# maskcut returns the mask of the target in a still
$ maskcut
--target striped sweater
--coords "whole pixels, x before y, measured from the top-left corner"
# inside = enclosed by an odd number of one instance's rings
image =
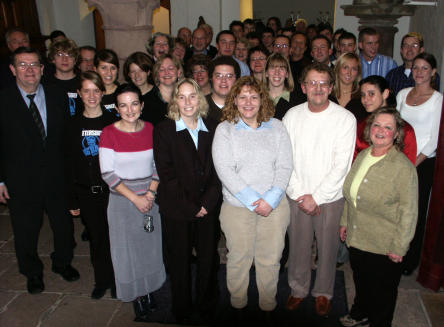
[[[114,188],[123,182],[128,187],[137,194],[145,194],[149,184],[149,178],[158,179],[153,156],[153,126],[146,122],[142,130],[134,133],[123,132],[116,128],[114,124],[110,125],[103,129],[100,140],[99,149],[99,155],[100,167],[103,179],[109,186],[111,192],[116,192]]]

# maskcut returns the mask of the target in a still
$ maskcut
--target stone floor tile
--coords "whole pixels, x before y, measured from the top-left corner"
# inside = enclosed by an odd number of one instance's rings
[[[7,241],[11,239],[12,239],[13,235],[9,214],[6,212],[2,214],[0,211],[0,241]]]
[[[423,306],[421,304],[420,293],[418,290],[410,289],[412,290],[398,289],[398,295],[392,327],[403,327],[407,326],[422,327],[428,327],[428,325]]]
[[[90,255],[89,244],[88,240],[87,242],[81,240],[81,235],[84,230],[84,227],[82,223],[81,224],[81,219],[75,219],[73,220],[74,224],[74,235],[76,243],[76,247],[74,251],[75,255]]]
[[[1,276],[6,272],[11,269],[15,267],[15,271],[18,272],[17,264],[17,260],[15,254],[4,254],[0,253],[0,276]],[[2,288],[6,287],[6,284],[1,284],[0,282],[0,288]]]
[[[427,293],[421,292],[421,296],[429,316],[431,323],[433,327],[444,327],[444,293]]]
[[[134,316],[134,312],[132,307],[132,303],[123,303],[119,301],[121,304],[107,327],[123,327],[121,326],[130,327],[136,327],[141,326],[140,322],[133,322]],[[151,323],[143,323],[144,326],[156,327],[177,326],[175,325],[167,324]]]
[[[9,212],[8,207],[4,204],[0,204],[0,215],[5,215],[9,214]]]
[[[0,240],[7,243],[0,247],[0,253],[15,253],[13,236],[12,235],[12,228],[10,224],[10,220],[9,216],[5,215],[0,215]],[[39,237],[38,252],[40,256],[49,255],[53,252],[53,236],[52,231],[50,227],[48,218],[45,215]],[[75,255],[89,255],[89,242],[85,242],[81,240],[81,234],[84,229],[80,219],[74,219],[73,222],[74,222],[75,240],[77,244],[75,251]]]
[[[37,326],[40,320],[44,318],[49,309],[54,305],[61,296],[60,294],[50,293],[44,293],[36,295],[31,295],[27,293],[22,293],[12,301],[2,313],[0,313],[0,326],[17,327],[32,327]],[[61,323],[59,326],[63,326]]]
[[[16,297],[18,297],[21,293],[6,291],[0,291],[0,314],[6,310],[7,309],[7,305]]]
[[[67,282],[58,274],[53,273],[51,270],[51,262],[50,257],[40,257],[44,265],[44,270],[43,277],[45,285],[45,290],[49,292],[54,292],[80,294],[89,295],[91,292],[94,285],[93,272],[89,257],[85,256],[80,257],[75,255],[72,265],[80,272],[80,280],[73,282]],[[4,273],[0,275],[0,289],[6,286],[8,290],[22,291],[26,291],[26,277],[18,273],[17,265],[15,262],[5,269]]]
[[[41,325],[43,327],[83,327],[81,326],[90,327],[103,327],[108,326],[108,322],[112,319],[113,314],[120,305],[119,301],[110,299],[92,300],[91,298],[84,296],[73,296],[67,295],[62,299],[53,312],[44,319]]]
[[[44,277],[47,292],[48,291],[66,293],[81,294],[89,296],[94,286],[94,282],[93,271],[89,256],[75,256],[72,262],[72,266],[78,270],[80,274],[80,279],[76,281],[72,282],[68,282],[63,279],[59,274],[56,274],[51,271],[51,260],[47,257],[43,258],[44,266],[45,264]]]

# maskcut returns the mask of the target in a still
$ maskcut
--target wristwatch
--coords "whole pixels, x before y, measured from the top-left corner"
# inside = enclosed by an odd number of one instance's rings
[[[148,192],[152,193],[155,197],[157,196],[157,192],[153,190],[149,189],[148,188]]]

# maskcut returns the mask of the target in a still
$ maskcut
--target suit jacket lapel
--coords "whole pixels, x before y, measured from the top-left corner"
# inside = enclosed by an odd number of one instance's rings
[[[211,133],[200,130],[202,131],[199,131],[198,143],[198,147],[197,151],[200,162],[203,164],[205,163],[207,154],[207,149],[209,149],[210,138],[210,134]]]

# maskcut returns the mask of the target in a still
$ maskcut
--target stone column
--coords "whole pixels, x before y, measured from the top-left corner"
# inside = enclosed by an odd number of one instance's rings
[[[103,28],[105,33],[106,47],[114,50],[118,55],[122,67],[124,62],[129,55],[136,51],[146,52],[145,46],[152,33],[153,25],[152,27],[153,11],[160,6],[160,0],[87,0],[90,6],[94,5],[99,10],[103,20]]]
[[[403,0],[354,0],[352,5],[345,5],[340,7],[344,10],[344,14],[348,16],[355,16],[359,18],[360,30],[365,27],[371,27],[376,29],[380,35],[380,42],[379,53],[392,57],[393,57],[394,34],[399,30],[395,26],[397,23],[399,18],[403,16],[412,16],[415,10],[414,6],[403,5]]]

